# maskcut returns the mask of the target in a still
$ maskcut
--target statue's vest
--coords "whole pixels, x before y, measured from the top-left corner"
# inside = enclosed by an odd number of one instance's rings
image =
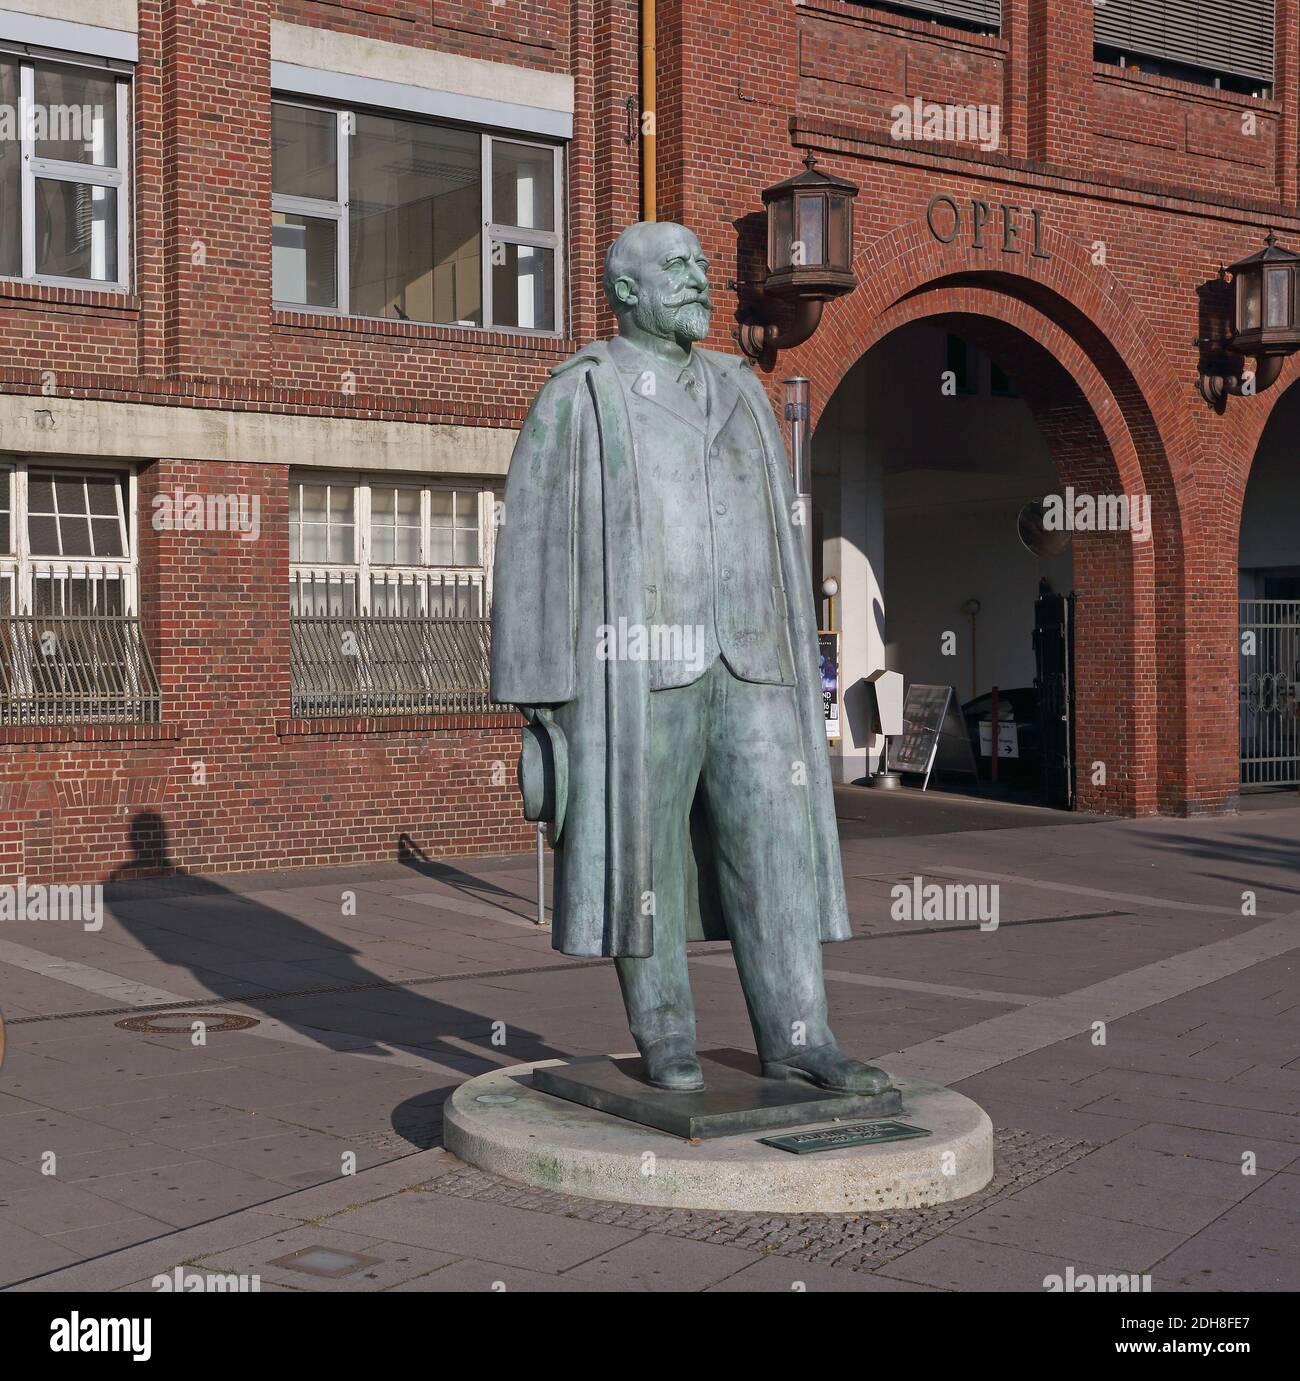
[[[774,540],[774,515],[761,437],[748,410],[733,393],[723,396],[715,374],[707,373],[711,410],[709,418],[666,370],[654,370],[652,383],[646,379],[645,356],[621,350],[616,357],[628,399],[641,508],[643,561],[650,646],[649,683],[651,691],[692,684],[721,656],[731,671],[744,680],[773,684],[794,685],[785,596]],[[706,374],[702,360],[694,368]]]

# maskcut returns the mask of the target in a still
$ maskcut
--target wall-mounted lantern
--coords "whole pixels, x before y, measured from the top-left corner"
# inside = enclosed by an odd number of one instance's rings
[[[1208,403],[1221,406],[1227,395],[1252,395],[1268,388],[1278,379],[1285,358],[1300,348],[1300,256],[1277,245],[1275,235],[1270,230],[1263,249],[1229,266],[1235,298],[1234,324],[1226,341],[1203,362],[1199,377],[1199,390]],[[1253,373],[1242,368],[1242,357],[1253,357],[1257,365]]]
[[[757,299],[759,321],[739,325],[734,334],[744,353],[768,372],[773,368],[778,351],[804,342],[816,331],[825,302],[852,291],[857,282],[852,271],[853,201],[859,191],[856,185],[818,170],[811,150],[804,159],[805,170],[765,190],[762,195],[767,211],[767,275],[760,284],[748,284]],[[776,325],[768,308],[776,303],[794,307],[793,316],[784,327]]]

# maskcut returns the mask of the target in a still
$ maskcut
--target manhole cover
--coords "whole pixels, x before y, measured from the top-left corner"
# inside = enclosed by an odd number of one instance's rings
[[[116,1028],[134,1032],[191,1034],[195,1022],[201,1022],[208,1033],[250,1029],[260,1024],[258,1020],[241,1014],[216,1012],[167,1012],[126,1018],[115,1023]]]

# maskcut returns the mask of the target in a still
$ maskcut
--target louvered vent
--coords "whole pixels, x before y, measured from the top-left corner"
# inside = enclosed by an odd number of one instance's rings
[[[1095,42],[1130,54],[1153,57],[1221,73],[1273,82],[1274,0],[1105,0],[1093,8]]]
[[[947,18],[966,24],[994,30],[1000,30],[1000,10],[1001,0],[888,0],[888,7],[940,19]]]

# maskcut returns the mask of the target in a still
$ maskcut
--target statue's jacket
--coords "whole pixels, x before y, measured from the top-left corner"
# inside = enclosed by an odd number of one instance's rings
[[[660,587],[675,562],[657,522],[647,525],[639,492],[636,444],[654,444],[653,425],[632,426],[627,369],[619,370],[620,345],[597,341],[554,369],[527,416],[512,456],[493,577],[491,688],[495,702],[525,706],[551,719],[567,742],[568,782],[562,830],[551,839],[556,848],[552,943],[572,955],[646,956],[653,953],[654,867],[647,773],[651,693],[659,686],[683,683],[676,670],[636,656],[608,655],[611,630],[647,628],[656,621],[679,616],[698,582],[678,577],[669,602]],[[720,437],[744,434],[761,454],[746,453],[766,478],[775,530],[752,533],[747,549],[737,550],[742,581],[755,571],[772,572],[768,619],[754,620],[744,600],[719,604],[710,645],[742,679],[792,685],[804,761],[790,766],[806,780],[807,820],[774,821],[773,828],[808,829],[810,870],[804,883],[814,895],[823,941],[850,938],[825,732],[814,609],[797,509],[783,442],[766,395],[747,361],[697,347],[693,355],[707,374],[709,417],[699,421],[699,459],[716,454]],[[716,895],[706,821],[698,806],[692,817],[693,858],[688,886],[688,938],[728,939]]]

